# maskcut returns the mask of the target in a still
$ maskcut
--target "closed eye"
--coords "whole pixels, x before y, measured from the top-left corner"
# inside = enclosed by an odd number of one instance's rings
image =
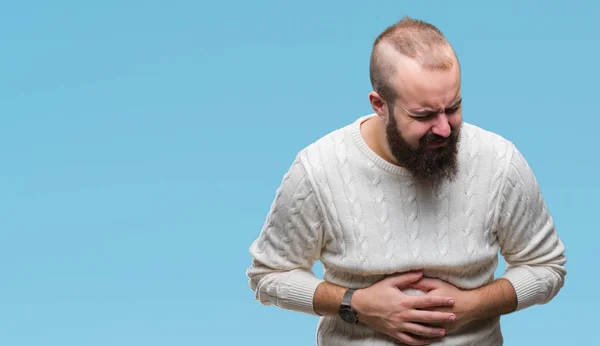
[[[451,107],[446,109],[445,112],[448,114],[452,114],[459,110],[461,108],[462,102],[462,98],[461,98]]]
[[[423,112],[421,113],[417,113],[413,115],[412,116],[413,119],[424,121],[433,118],[439,114],[436,112]],[[444,111],[447,115],[451,115],[455,113],[462,107],[459,103],[458,105],[448,108]]]
[[[413,119],[423,121],[430,119],[436,116],[439,113],[433,112],[421,112],[423,113],[418,113],[412,116]]]
[[[453,114],[455,113],[461,108],[461,104],[457,104],[459,105],[446,109],[445,112],[447,114]]]
[[[419,112],[414,112],[410,115],[413,119],[423,121],[430,119],[436,116],[437,116],[438,112],[432,111],[423,111]],[[459,99],[453,106],[445,109],[444,111],[447,115],[451,115],[455,113],[460,109],[461,109],[462,103],[462,99]]]

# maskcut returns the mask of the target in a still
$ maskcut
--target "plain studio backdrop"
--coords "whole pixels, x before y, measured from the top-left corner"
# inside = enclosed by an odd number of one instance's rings
[[[313,345],[317,318],[258,305],[244,275],[250,260],[248,248],[259,233],[279,183],[298,150],[327,133],[371,112],[367,97],[369,91],[368,60],[372,42],[383,29],[406,15],[432,22],[445,33],[457,51],[462,67],[464,120],[500,134],[517,144],[535,171],[568,253],[566,285],[553,302],[501,318],[506,345],[557,345],[596,344],[598,324],[598,198],[600,194],[598,140],[600,121],[598,106],[600,3],[591,1],[450,1],[299,1],[58,1],[5,2],[0,7],[0,266],[0,344],[13,346],[246,345]]]

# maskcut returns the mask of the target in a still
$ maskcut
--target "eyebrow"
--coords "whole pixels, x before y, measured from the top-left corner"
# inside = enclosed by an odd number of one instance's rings
[[[420,116],[426,116],[432,113],[438,111],[430,108],[424,108],[418,110],[412,111],[409,112],[413,114],[411,115]],[[459,97],[452,105],[452,106],[445,108],[448,109],[454,109],[461,105],[462,101],[462,97]]]

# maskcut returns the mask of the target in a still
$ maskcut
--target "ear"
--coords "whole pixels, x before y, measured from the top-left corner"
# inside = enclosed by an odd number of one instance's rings
[[[373,91],[372,90],[369,94],[369,100],[372,107],[375,112],[382,120],[386,119],[388,113],[387,104],[384,100],[377,92]]]

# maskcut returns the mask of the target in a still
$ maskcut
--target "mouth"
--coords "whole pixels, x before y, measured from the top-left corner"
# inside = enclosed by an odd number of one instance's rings
[[[433,148],[438,148],[447,145],[449,141],[449,138],[444,138],[444,139],[436,141],[430,142],[428,145],[428,147]]]

